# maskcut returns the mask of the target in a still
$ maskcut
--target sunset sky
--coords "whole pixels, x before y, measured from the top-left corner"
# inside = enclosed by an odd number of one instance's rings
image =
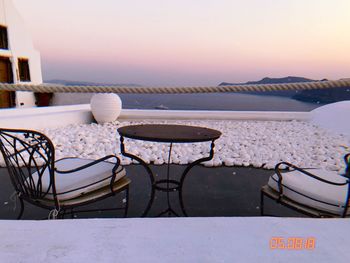
[[[178,0],[123,0],[62,0],[58,1],[42,0],[13,0],[32,34],[35,47],[41,52],[44,80],[59,79],[89,81],[109,83],[135,83],[145,85],[167,86],[190,85],[216,85],[221,82],[241,82],[260,79],[264,77],[281,77],[291,75],[320,79],[324,78],[337,79],[350,76],[350,0],[344,0]]]

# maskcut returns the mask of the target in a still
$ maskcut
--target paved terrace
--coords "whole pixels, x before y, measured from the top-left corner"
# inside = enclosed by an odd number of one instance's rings
[[[193,169],[187,177],[184,186],[184,202],[186,210],[189,216],[194,217],[250,216],[260,216],[260,187],[267,183],[269,177],[274,171],[253,168],[235,167],[216,167],[214,168],[199,166]],[[130,204],[128,217],[140,217],[147,205],[149,198],[151,187],[149,177],[145,174],[143,166],[138,165],[127,165],[126,168],[127,173],[132,182],[130,186]],[[18,211],[14,211],[15,204],[10,198],[13,191],[6,169],[0,169],[0,219],[15,219]],[[267,199],[266,198],[265,209],[265,213],[278,216],[299,217],[303,215],[281,206]],[[30,220],[42,219],[47,217],[48,211],[26,203],[23,219]],[[166,208],[166,193],[157,191],[155,200],[148,216],[152,218]],[[77,218],[87,218],[106,217],[113,218],[122,216],[122,214],[117,212],[105,212],[82,213],[74,215]],[[89,206],[86,208],[88,209],[113,207],[116,201],[120,202],[119,195],[114,198],[110,198]],[[160,179],[166,176],[166,165],[158,166],[153,165],[152,168]],[[173,179],[179,177],[185,166],[181,165],[172,165],[171,168]],[[177,193],[171,193],[170,196],[172,205],[181,214],[180,206]]]
[[[348,251],[350,224],[349,219],[308,219],[289,209],[278,205],[267,199],[265,204],[267,213],[283,217],[257,217],[259,213],[259,190],[261,185],[265,184],[272,171],[245,167],[196,167],[185,182],[184,201],[190,218],[139,218],[146,206],[150,187],[148,179],[143,173],[143,168],[138,165],[127,165],[126,169],[133,182],[130,191],[130,211],[127,219],[115,218],[122,216],[113,212],[98,212],[87,214],[76,214],[75,218],[89,218],[91,219],[30,221],[47,217],[47,211],[26,204],[23,221],[5,220],[0,221],[0,262],[12,263],[23,262],[138,262],[287,262],[349,262],[350,255]],[[1,204],[0,215],[1,219],[12,219],[17,215],[9,198],[12,189],[5,169],[0,169],[0,200]],[[285,243],[290,238],[302,238],[304,249],[271,249],[270,245],[276,246],[275,237],[282,237]],[[165,197],[159,191],[149,216],[152,217],[166,206]],[[109,207],[117,199],[109,198],[88,208]],[[315,239],[315,249],[305,249],[305,243],[308,238]],[[152,166],[159,175],[166,171],[166,166]],[[185,167],[180,165],[172,165],[173,172],[177,174]],[[175,209],[179,209],[176,193],[172,199]]]

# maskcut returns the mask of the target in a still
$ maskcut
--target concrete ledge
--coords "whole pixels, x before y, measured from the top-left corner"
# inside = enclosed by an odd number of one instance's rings
[[[5,128],[12,128],[35,129],[59,127],[65,126],[71,124],[85,124],[93,122],[93,118],[89,104],[80,105],[62,106],[25,108],[7,109],[0,110],[0,127]],[[118,120],[259,120],[264,121],[281,120],[285,121],[290,120],[301,120],[305,121],[310,119],[310,113],[306,112],[269,112],[247,111],[179,111],[157,110],[123,110]]]
[[[39,129],[43,128],[56,127],[60,127],[65,126],[71,124],[79,124],[90,123],[94,120],[90,109],[90,105],[73,105],[71,106],[40,107],[29,108],[25,108],[5,109],[0,110],[0,127],[5,128]]]
[[[249,217],[235,218],[202,218],[112,219],[45,221],[0,221],[0,261],[8,263],[27,262],[74,262],[78,263],[101,262],[198,262],[254,262],[350,262],[349,248],[350,238],[350,219],[324,219]],[[289,238],[302,238],[302,247],[292,242],[293,249],[270,249],[270,243],[274,237],[282,238],[283,244],[287,246]],[[312,238],[315,242],[313,247],[312,243],[306,244],[308,238]],[[273,248],[277,245],[274,241]]]
[[[285,112],[263,111],[191,111],[169,110],[123,110],[120,119],[140,119],[145,120],[145,119],[188,120],[260,120],[264,121],[281,120],[310,120],[310,112]]]

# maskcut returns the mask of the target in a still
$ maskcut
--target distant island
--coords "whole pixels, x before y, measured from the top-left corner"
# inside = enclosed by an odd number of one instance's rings
[[[342,88],[329,88],[325,89],[303,90],[274,91],[258,92],[242,92],[240,93],[268,96],[275,96],[286,97],[300,101],[306,102],[313,103],[323,104],[332,103],[345,100],[350,100],[350,87],[344,87]],[[241,85],[248,84],[252,85],[257,84],[270,84],[293,83],[307,82],[318,81],[325,81],[328,79],[318,80],[314,80],[306,78],[293,76],[287,76],[289,77],[277,78],[271,78],[267,77],[262,79],[258,81],[249,81],[245,83],[233,83],[223,82],[219,84],[220,86],[231,85]]]

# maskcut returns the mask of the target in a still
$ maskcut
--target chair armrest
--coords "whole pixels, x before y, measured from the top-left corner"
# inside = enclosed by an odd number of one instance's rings
[[[350,180],[350,153],[349,153],[344,156],[344,160],[346,164],[345,174],[342,176],[349,178]]]
[[[111,158],[115,158],[116,160],[112,169],[112,173],[110,183],[109,185],[112,193],[114,193],[114,187],[115,179],[117,175],[117,170],[119,167],[121,162],[119,158],[117,156],[113,155],[109,155],[104,157],[91,162],[91,163],[81,166],[71,170],[61,171],[60,171],[55,168],[55,172],[64,174],[67,173],[71,173],[79,171],[87,168]]]
[[[117,161],[115,165],[112,170],[113,172],[114,173],[115,173],[120,164],[120,160],[117,156],[113,155],[109,155],[91,162],[85,165],[78,167],[74,169],[62,171],[63,170],[57,170],[59,169],[55,168],[55,172],[63,174],[69,173],[73,173],[87,168],[104,161],[109,159],[111,158],[115,158]]]
[[[280,166],[283,165],[290,167],[308,176],[325,183],[334,185],[339,186],[349,184],[349,183],[348,179],[346,182],[342,183],[336,183],[319,177],[307,171],[302,168],[296,166],[290,163],[286,162],[281,162],[276,165],[274,170],[278,177],[278,186],[280,193],[281,197],[283,194],[282,182],[283,178],[282,175],[280,170],[281,170]]]
[[[345,155],[344,158],[346,160],[348,161],[346,162],[350,162],[350,153],[349,153]]]

